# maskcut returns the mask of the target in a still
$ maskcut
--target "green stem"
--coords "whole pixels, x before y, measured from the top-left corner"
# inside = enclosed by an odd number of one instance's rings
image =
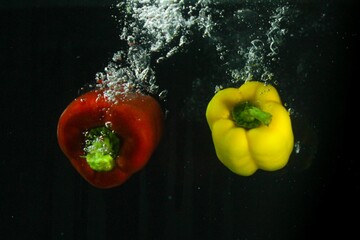
[[[261,124],[268,125],[269,125],[272,119],[272,115],[270,113],[262,111],[262,110],[254,105],[247,101],[239,104],[234,107],[232,111],[232,117],[238,127],[241,127],[246,129],[250,129],[255,128],[261,125]]]
[[[92,170],[96,171],[111,171],[115,166],[115,159],[118,154],[120,147],[120,139],[115,132],[104,126],[102,127],[95,128],[85,132],[85,145],[84,150],[86,154],[84,157]]]

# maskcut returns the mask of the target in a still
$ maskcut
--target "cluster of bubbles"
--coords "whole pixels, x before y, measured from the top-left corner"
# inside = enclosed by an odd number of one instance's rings
[[[128,0],[119,2],[116,6],[122,17],[117,20],[121,28],[120,38],[127,43],[127,47],[115,53],[112,59],[102,72],[96,73],[97,87],[104,89],[107,98],[112,99],[125,92],[139,92],[154,95],[158,95],[160,100],[166,100],[168,90],[158,87],[153,64],[166,60],[183,49],[191,43],[192,35],[198,33],[215,47],[216,51],[229,79],[224,79],[227,84],[236,84],[240,81],[246,81],[255,79],[267,82],[272,81],[273,75],[269,68],[271,61],[275,61],[284,36],[287,32],[283,25],[288,21],[288,6],[280,4],[266,10],[267,16],[260,14],[252,5],[254,1],[240,1],[241,5],[231,1],[201,0]],[[223,88],[223,84],[215,85],[215,92]]]
[[[248,5],[245,4],[238,9],[234,8],[233,4],[229,9],[213,11],[210,7],[206,10],[212,18],[208,18],[207,26],[215,26],[213,27],[207,27],[206,36],[210,39],[210,43],[214,44],[220,60],[223,62],[222,67],[226,68],[227,78],[224,84],[238,86],[241,81],[257,80],[266,83],[274,82],[274,75],[270,68],[278,59],[279,48],[281,45],[287,32],[286,26],[290,21],[289,10],[289,6],[285,4],[278,6],[270,6],[266,5],[267,9],[258,9],[258,6]],[[215,92],[223,88],[223,85],[215,85]]]

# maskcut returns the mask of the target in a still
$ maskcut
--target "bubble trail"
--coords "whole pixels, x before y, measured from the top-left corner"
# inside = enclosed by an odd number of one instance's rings
[[[175,55],[184,49],[192,42],[194,34],[200,34],[209,44],[214,46],[219,59],[222,63],[220,69],[227,74],[219,78],[223,81],[215,86],[215,91],[232,84],[255,79],[267,82],[273,81],[274,76],[269,67],[275,61],[284,37],[287,31],[283,25],[287,22],[289,6],[284,6],[268,4],[265,12],[251,1],[242,1],[238,5],[230,2],[224,5],[223,1],[205,0],[129,0],[120,2],[115,5],[121,16],[116,20],[121,27],[120,40],[127,43],[127,47],[116,52],[108,64],[102,72],[98,72],[95,77],[98,88],[106,89],[106,97],[114,101],[116,96],[125,92],[139,92],[147,94],[158,95],[160,99],[165,101],[168,93],[166,89],[162,89],[157,84],[153,65],[161,62]]]
[[[158,63],[173,56],[189,43],[190,29],[195,23],[195,18],[187,13],[191,9],[185,5],[185,1],[161,0],[135,0],[119,2],[116,7],[124,17],[118,20],[122,27],[120,39],[127,42],[128,48],[115,53],[112,60],[103,71],[96,74],[97,87],[105,89],[107,98],[111,100],[115,100],[117,95],[127,92],[139,92],[149,94],[158,95],[160,100],[166,100],[167,92],[166,88],[160,91],[160,87],[156,84],[155,73],[151,64],[155,52],[158,56],[155,62]]]

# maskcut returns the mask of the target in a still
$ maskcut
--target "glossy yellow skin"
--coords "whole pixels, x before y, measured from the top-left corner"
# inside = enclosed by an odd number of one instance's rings
[[[255,81],[247,81],[239,88],[227,88],[217,92],[207,106],[206,114],[206,118],[210,128],[217,156],[221,162],[233,172],[239,175],[245,176],[249,176],[253,174],[259,169],[270,171],[278,170],[282,168],[286,165],[294,147],[294,139],[290,116],[289,112],[283,106],[277,90],[272,85],[264,85],[264,83]],[[268,126],[264,125],[248,130],[236,126],[232,118],[231,113],[234,106],[247,100],[262,110],[273,115],[271,122]]]

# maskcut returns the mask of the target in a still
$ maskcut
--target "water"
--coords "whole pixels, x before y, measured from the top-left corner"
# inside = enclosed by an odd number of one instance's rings
[[[265,239],[274,240],[307,239],[328,233],[345,237],[356,234],[356,221],[347,220],[346,214],[354,212],[358,209],[359,171],[356,158],[344,158],[342,131],[351,132],[354,128],[343,127],[342,117],[344,113],[342,84],[356,75],[357,69],[349,54],[357,56],[353,50],[358,43],[358,32],[353,26],[354,21],[345,22],[357,8],[332,1],[223,1],[217,1],[150,1],[135,5],[135,1],[127,1],[129,12],[123,6],[88,7],[88,2],[99,5],[104,1],[73,1],[66,3],[59,1],[37,1],[36,5],[7,9],[3,6],[0,15],[4,28],[0,43],[5,44],[1,57],[5,75],[3,91],[3,143],[4,155],[1,161],[4,172],[1,181],[0,239],[222,239],[226,240]],[[120,187],[104,191],[93,188],[76,172],[59,149],[54,131],[59,115],[67,104],[77,96],[77,89],[86,82],[95,83],[100,87],[112,86],[108,98],[121,91],[140,91],[153,93],[169,111],[165,124],[163,140],[145,168]],[[239,86],[247,77],[260,78],[265,71],[271,74],[261,80],[275,85],[293,118],[296,139],[294,153],[285,169],[274,172],[259,171],[253,177],[243,177],[233,174],[218,161],[204,114],[208,102],[217,90],[230,86]],[[157,13],[160,3],[164,14],[169,3],[176,4],[167,11],[179,12],[178,18],[159,16],[158,23],[172,22],[166,28],[156,29],[157,25],[147,25],[150,30],[143,30],[143,24],[134,12],[146,6]],[[271,47],[267,37],[276,34],[278,44]],[[138,30],[129,28],[124,35],[124,27],[136,24]],[[269,32],[273,23],[278,25],[278,31]],[[162,35],[153,37],[150,33],[154,30]],[[23,1],[10,1],[6,4],[19,4]],[[38,5],[51,3],[56,5],[42,7]],[[180,22],[179,28],[170,27]],[[275,21],[279,14],[285,17]],[[150,16],[148,12],[141,17]],[[348,227],[344,230],[341,223]]]
[[[292,10],[290,6],[280,1],[276,4],[267,3],[265,12],[264,6],[256,5],[251,1],[244,1],[240,4],[233,4],[227,5],[220,1],[208,1],[200,0],[196,1],[134,0],[119,2],[116,7],[122,17],[115,17],[121,29],[120,40],[127,42],[127,49],[122,49],[114,55],[113,59],[105,69],[105,73],[97,73],[96,79],[100,87],[110,88],[115,96],[117,91],[138,91],[154,95],[158,94],[161,100],[166,100],[167,90],[158,85],[155,76],[154,65],[174,56],[181,51],[186,51],[187,47],[197,35],[201,35],[209,45],[214,47],[221,62],[220,71],[223,75],[219,76],[220,82],[214,84],[214,92],[231,85],[238,86],[242,81],[257,80],[267,83],[276,83],[276,78],[270,67],[276,63],[281,45],[287,33],[287,25],[291,23]]]
[[[305,169],[310,166],[317,150],[317,137],[315,124],[307,119],[306,115],[297,104],[302,101],[301,96],[296,96],[292,90],[305,82],[307,74],[304,70],[305,63],[297,64],[298,82],[294,83],[283,77],[284,66],[283,52],[288,50],[286,44],[294,39],[305,36],[312,31],[326,31],[325,15],[325,11],[310,25],[301,18],[303,10],[298,2],[280,1],[228,1],[202,0],[193,1],[183,0],[130,0],[119,2],[113,6],[117,13],[113,16],[119,28],[119,40],[124,43],[122,48],[115,52],[111,60],[102,72],[95,73],[96,87],[106,89],[105,97],[116,102],[116,96],[125,92],[139,92],[157,97],[159,101],[166,102],[169,96],[175,93],[164,86],[175,85],[179,88],[188,87],[191,94],[184,96],[182,116],[189,121],[200,121],[204,119],[204,112],[209,99],[202,96],[211,96],[221,89],[229,87],[239,87],[243,82],[256,80],[278,87],[285,106],[292,117],[295,136],[293,163],[301,162],[299,166],[295,164],[294,168]],[[158,66],[163,66],[180,55],[194,50],[193,45],[201,50],[211,52],[208,67],[202,75],[192,80],[191,86],[184,86],[185,82],[159,83],[158,78]],[[167,78],[166,81],[177,81],[177,78]],[[173,110],[165,109],[167,114]]]
[[[289,31],[289,27],[293,24],[299,11],[296,6],[285,1],[267,2],[245,1],[224,3],[223,1],[147,0],[119,1],[115,6],[117,13],[114,17],[120,29],[119,40],[126,43],[126,47],[115,52],[111,60],[103,72],[96,73],[97,87],[106,89],[105,95],[108,99],[116,101],[116,96],[124,92],[135,91],[156,96],[161,101],[166,102],[168,94],[174,94],[157,82],[155,69],[158,65],[170,60],[182,52],[186,52],[200,37],[205,48],[212,49],[216,58],[209,63],[211,70],[193,82],[191,88],[191,92],[200,92],[206,85],[211,92],[204,92],[207,96],[226,87],[238,87],[245,81],[259,80],[267,84],[279,85],[280,80],[275,70],[279,63],[282,46],[286,39],[299,33]],[[185,99],[184,115],[191,120],[204,118],[203,112],[206,107],[207,100],[197,98],[199,94],[195,94]],[[290,113],[294,116],[297,112],[291,102],[284,102]],[[301,139],[297,139],[296,153],[300,153],[301,145]],[[166,114],[170,110],[166,109]]]

